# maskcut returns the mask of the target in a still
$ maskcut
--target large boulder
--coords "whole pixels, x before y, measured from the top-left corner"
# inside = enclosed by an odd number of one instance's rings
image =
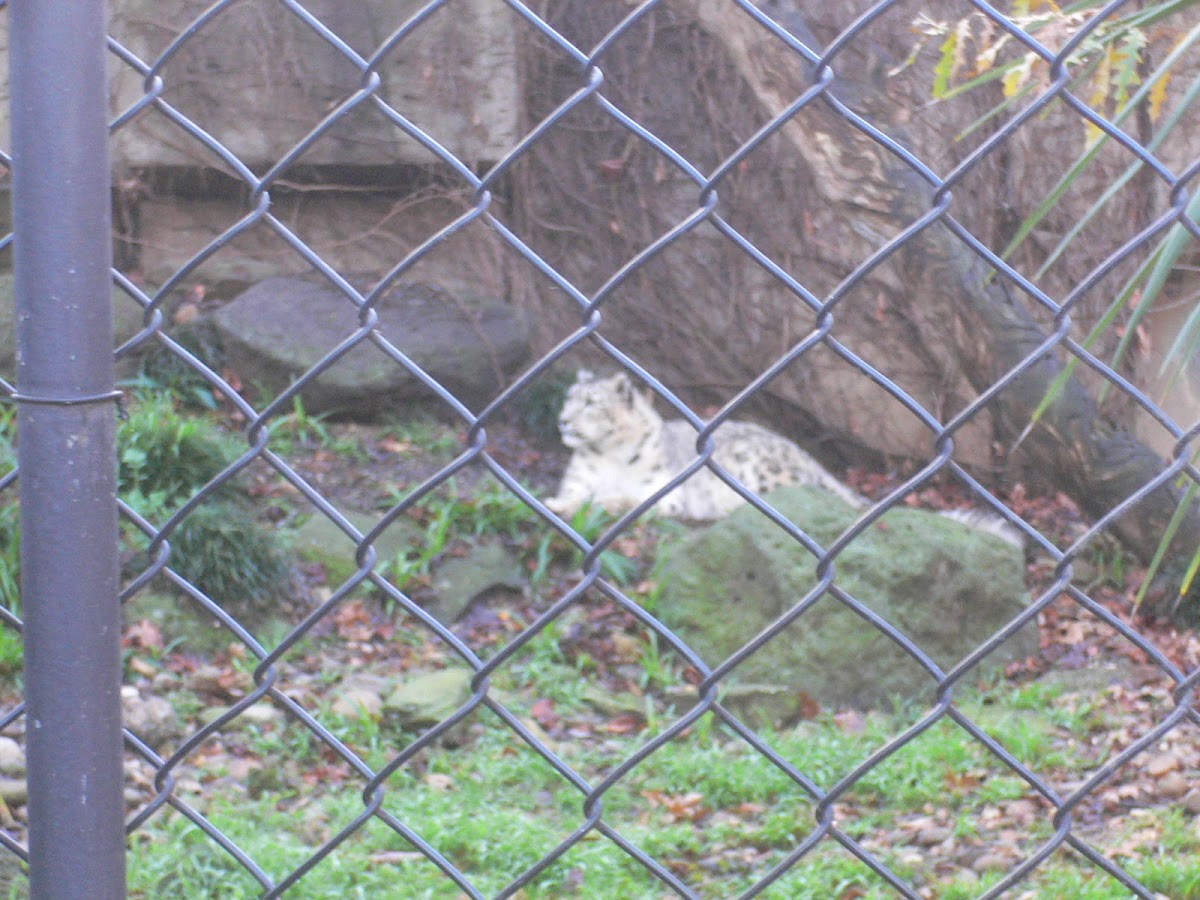
[[[946,671],[1027,608],[1022,551],[1002,539],[924,510],[899,509],[891,512],[837,555],[835,584],[896,627]],[[661,618],[711,666],[720,664],[802,600],[817,582],[813,555],[754,508],[746,506],[667,551]],[[831,708],[888,706],[903,698],[926,705],[935,698],[935,679],[889,638],[828,593],[729,675],[730,696],[754,721],[795,719],[814,701]],[[825,548],[855,522],[856,511],[821,489],[788,487],[768,494],[766,500]],[[985,659],[989,669],[1037,652],[1037,629],[1027,625]]]
[[[528,318],[505,302],[450,294],[427,284],[399,283],[380,298],[378,329],[386,338],[464,402],[479,406],[494,397],[528,354]],[[212,324],[227,361],[247,385],[255,385],[274,397],[319,362],[359,326],[357,309],[347,297],[326,283],[298,277],[273,277],[254,286],[212,315]],[[431,394],[417,378],[368,339],[342,357],[301,393],[305,409],[312,414],[331,411],[349,415],[372,416],[391,410],[398,411]]]

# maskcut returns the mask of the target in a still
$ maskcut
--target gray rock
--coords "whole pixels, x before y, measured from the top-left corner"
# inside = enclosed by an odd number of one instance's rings
[[[516,558],[505,548],[498,544],[473,545],[465,556],[448,559],[438,567],[432,584],[436,595],[425,607],[442,622],[447,624],[455,622],[486,591],[498,587],[520,590],[526,583],[525,574]]]
[[[181,735],[181,726],[177,715],[171,704],[160,696],[143,696],[133,687],[127,686],[122,688],[121,699],[124,725],[144,742],[153,748],[157,749]]]
[[[836,559],[836,584],[903,633],[944,669],[948,670],[1027,607],[1022,553],[998,537],[975,531],[935,513],[905,509],[893,511],[844,549]],[[665,552],[662,619],[711,665],[720,664],[802,600],[816,584],[814,556],[749,505]],[[760,720],[786,720],[799,715],[808,697],[830,708],[887,706],[900,697],[925,704],[934,701],[934,678],[891,640],[828,593],[736,669],[729,678],[730,684],[787,685],[792,700],[785,704],[776,689],[757,713]],[[783,488],[768,495],[769,502],[823,546],[829,546],[856,518],[855,511],[827,492],[814,488]],[[1036,629],[1028,625],[984,660],[988,669],[1037,652]]]
[[[27,784],[24,778],[0,778],[0,801],[9,806],[17,806],[24,805],[28,796]]]
[[[286,714],[268,701],[260,701],[243,711],[234,721],[242,727],[251,726],[258,730],[282,728],[286,723]]]
[[[385,338],[466,403],[481,404],[493,398],[529,352],[530,324],[522,312],[500,301],[450,295],[429,285],[401,284],[392,288],[378,303],[378,329]],[[299,277],[277,277],[255,285],[212,315],[213,328],[230,364],[246,384],[257,384],[274,397],[321,360],[359,327],[357,311],[349,299],[327,284]],[[371,417],[390,410],[399,411],[433,395],[410,373],[368,340],[347,353],[302,392],[305,409],[313,414],[329,411]]]
[[[384,701],[384,711],[402,727],[415,730],[434,726],[449,717],[471,698],[470,684],[473,673],[466,668],[454,667],[412,676],[397,687]]]
[[[331,706],[333,712],[345,719],[356,720],[365,716],[370,719],[377,719],[381,716],[383,708],[383,700],[378,691],[363,687],[353,687],[342,690],[333,702]]]
[[[0,775],[19,776],[24,775],[26,770],[26,759],[24,751],[18,742],[9,737],[0,737]]]

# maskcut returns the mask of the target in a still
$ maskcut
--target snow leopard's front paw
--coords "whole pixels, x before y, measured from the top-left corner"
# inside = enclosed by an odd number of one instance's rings
[[[579,509],[582,504],[579,499],[565,494],[561,494],[558,496],[546,499],[543,502],[545,506],[557,515],[563,518],[567,518],[573,515]]]

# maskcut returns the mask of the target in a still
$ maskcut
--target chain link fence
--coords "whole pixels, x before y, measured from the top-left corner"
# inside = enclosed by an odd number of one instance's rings
[[[1110,528],[1137,552],[1157,546],[1170,523],[1187,538],[1190,496],[1175,515],[1179,479],[1198,483],[1188,444],[1194,431],[1162,410],[1126,366],[1101,360],[1092,339],[1082,338],[1070,315],[1175,240],[1192,249],[1199,235],[1188,187],[1200,170],[1200,159],[1182,168],[1166,163],[1131,129],[1080,96],[1074,56],[1111,26],[1142,14],[1132,3],[1085,8],[1064,33],[1048,39],[1027,8],[1007,14],[981,1],[963,6],[978,38],[975,77],[985,77],[988,47],[1007,46],[1009,67],[1000,123],[949,169],[922,161],[887,108],[886,82],[904,70],[904,60],[887,59],[867,77],[849,54],[870,44],[872,27],[919,20],[937,39],[940,65],[966,67],[968,30],[929,18],[942,12],[877,3],[824,41],[817,40],[793,3],[597,4],[607,18],[599,41],[578,42],[569,26],[572,4],[410,3],[405,20],[367,46],[338,32],[353,12],[289,0],[253,5],[228,0],[197,10],[190,22],[158,22],[165,35],[153,53],[115,33],[106,40],[113,82],[139,85],[134,100],[127,89],[116,91],[122,105],[108,127],[113,140],[136,156],[138,122],[172,133],[181,172],[191,166],[222,172],[220,191],[240,211],[153,289],[133,270],[113,269],[119,302],[140,306],[141,324],[116,350],[118,365],[150,349],[181,366],[231,423],[239,423],[238,454],[195,493],[153,514],[124,495],[121,501],[122,560],[113,546],[79,535],[101,557],[81,568],[102,573],[122,564],[121,600],[124,605],[152,590],[172,592],[221,634],[218,665],[184,653],[193,686],[201,673],[226,702],[192,718],[178,740],[157,742],[135,726],[125,729],[124,798],[94,812],[99,845],[123,868],[122,854],[113,848],[128,835],[131,870],[144,869],[150,848],[166,842],[180,871],[203,859],[223,885],[211,896],[325,896],[312,886],[317,873],[362,866],[346,883],[393,871],[390,880],[370,882],[369,896],[1165,896],[1141,868],[1106,843],[1099,797],[1144,763],[1147,754],[1200,724],[1191,697],[1199,670],[1165,649],[1130,617],[1097,598],[1076,570]],[[933,452],[834,539],[823,544],[741,483],[714,458],[714,431],[745,414],[775,386],[817,354],[851,370],[916,422]],[[972,503],[1023,533],[1032,556],[1042,559],[1040,581],[1026,610],[949,668],[838,580],[838,558],[910,495],[947,478],[971,496]],[[646,595],[614,576],[610,562],[640,531],[654,505],[706,467],[811,555],[816,585],[740,650],[724,659],[705,659],[648,609]],[[1122,151],[1122,164],[1149,173],[1162,204],[1144,212],[1132,236],[1115,238],[1095,265],[1059,296],[956,218],[955,195],[978,190],[971,180],[1052,108],[1075,118],[1094,143],[1102,136]],[[568,366],[602,362],[629,375],[695,431],[695,457],[665,485],[616,518],[584,530],[579,519],[558,517],[494,435],[539,386]],[[1049,773],[1040,747],[1016,746],[959,699],[972,689],[975,667],[1065,602],[1137,655],[1167,689],[1158,688],[1143,724],[1099,754],[1084,775],[1065,784]],[[725,693],[735,670],[769,643],[801,629],[818,602],[837,603],[877,630],[927,674],[930,690],[910,699],[919,708],[855,760],[824,761],[812,771],[777,729],[749,722]],[[501,640],[484,647],[421,602],[419,580],[402,580],[380,549],[383,539],[469,476],[492,480],[530,516],[523,527],[559,543],[578,560],[571,577],[535,598],[527,618],[510,618]],[[310,457],[302,466],[278,426],[303,424],[303,398],[321,377],[364,349],[407,372],[461,432],[452,459],[397,491],[367,524],[328,497]],[[394,289],[448,244],[467,235],[487,234],[485,249],[461,265],[488,265],[483,258],[501,257],[524,275],[512,292],[542,306],[535,315],[569,326],[491,399],[467,402],[419,363],[404,336],[382,326],[380,307]],[[296,272],[302,266],[341,299],[358,323],[284,390],[256,392],[183,332],[177,297],[208,278],[205,266],[252,235],[272,240]],[[234,485],[269,485],[256,496],[287,496],[289,504],[326,519],[346,538],[349,575],[317,592],[283,633],[269,634],[243,607],[189,578],[181,550],[189,519]],[[376,273],[338,271],[280,197],[313,188],[329,137],[365,117],[389,123],[404,154],[423,154],[459,208],[402,252],[379,260]],[[172,84],[172,64],[204,36],[250,33],[235,16],[251,6],[264,24],[286,20],[340,62],[344,88],[318,108],[286,113],[305,124],[289,149],[265,164],[230,146],[212,122],[188,111],[189,86]],[[1021,852],[986,870],[986,881],[939,892],[937,879],[876,838],[877,822],[852,803],[873,777],[910,757],[918,769],[928,736],[949,727],[959,745],[981,751],[966,776],[976,816],[993,819],[1016,797],[1032,797],[1035,823]],[[502,14],[518,44],[536,46],[541,67],[526,67],[549,86],[530,122],[514,118],[511,140],[496,126],[504,151],[486,165],[450,150],[458,139],[442,139],[408,108],[419,101],[398,90],[388,71],[438,17],[463,17],[468,32],[486,15]],[[719,368],[727,385],[711,415],[690,406],[654,358],[652,302],[623,331],[613,322],[628,314],[624,291],[636,291],[667,278],[659,267],[694,232],[757,273],[747,288],[779,291],[806,325],[796,336],[769,320],[766,332],[782,338],[782,349],[722,369],[727,352],[702,335],[710,325],[703,312],[674,310],[665,315],[681,334],[695,333],[698,365]],[[551,737],[550,716],[495,685],[553,640],[564,622],[599,609],[648,634],[650,644],[685,672],[670,703],[648,691],[642,722],[627,732],[620,715],[604,743],[584,753],[560,733]],[[717,17],[735,54],[739,46],[744,100],[778,101],[734,151],[701,164],[637,114],[637,102],[606,77],[606,59],[635,46],[649,58],[656,52],[649,34],[682,16]],[[923,271],[901,289],[928,289],[932,305],[940,289],[963,294],[958,315],[961,345],[993,343],[963,368],[974,395],[951,409],[931,409],[838,324],[855,293],[889,267]],[[630,177],[637,152],[650,158],[647,183],[681,184],[670,225],[625,254],[623,265],[580,280],[579,255],[625,234],[615,218],[608,235],[568,234],[562,264],[542,244],[535,249],[531,221],[512,214],[513,198],[555,164],[564,185],[574,166],[586,166],[601,185]],[[862,210],[846,234],[866,235],[871,250],[833,284],[807,284],[804,269],[770,251],[749,223],[723,207],[723,191],[737,194],[737,176],[779,156],[782,137],[813,147],[814,191],[832,206]],[[501,767],[509,757],[531,758],[552,787],[540,802],[554,837],[496,868],[483,843],[465,847],[400,799],[417,785],[439,784],[457,818],[487,820],[504,800],[471,805],[430,760],[444,751],[453,758],[467,730],[485,720]],[[467,668],[470,679],[463,693],[421,728],[389,732],[330,713],[329,697],[337,697],[339,679],[371,667],[381,631],[355,638],[346,614],[366,595],[393,610],[394,631],[386,631],[390,654],[436,653],[426,662]],[[716,872],[693,863],[737,842],[743,824],[698,810],[682,774],[669,788],[644,788],[640,773],[667,749],[694,741],[701,728],[723,734],[723,751],[708,758],[709,768],[753,766],[753,778],[770,785],[755,813],[769,818],[769,806],[785,805],[790,817],[783,837]],[[1073,486],[1090,523],[1066,542],[1044,534],[1007,504],[976,465],[963,466],[955,441],[989,414],[1033,462]],[[37,418],[27,409],[109,416],[112,397],[100,378],[70,384],[59,394],[34,376],[3,389],[21,411],[21,478],[13,460],[0,482],[0,495],[14,508],[17,487],[66,477],[41,467],[54,452],[33,444]],[[1030,424],[1045,391],[1057,378],[1095,419],[1091,396],[1102,389],[1149,416],[1176,446],[1164,464],[1121,431],[1118,437],[1127,452],[1108,457],[1086,445],[1095,436],[1051,405],[1042,430]],[[36,755],[46,743],[30,745],[31,815],[11,796],[0,820],[0,844],[32,870],[35,894],[67,896],[38,859],[65,852],[46,824],[38,845]],[[42,558],[37,546],[64,542],[69,510],[48,511],[39,528],[25,535],[25,607],[55,588],[27,568]],[[26,649],[30,698],[58,684],[75,650],[46,630],[35,654]],[[552,158],[555,140],[599,121],[615,127],[621,141],[611,159]],[[625,888],[589,879],[585,851],[600,842],[639,875]],[[294,829],[316,796],[336,796],[284,854],[264,853],[255,833]],[[21,702],[0,714],[0,732],[23,741],[37,729]],[[50,77],[14,49],[13,96]],[[1070,857],[1085,881],[1041,885],[1049,861]],[[74,824],[76,797],[42,796],[41,815]],[[806,886],[813,866],[850,865],[859,874],[821,887]],[[186,883],[169,871],[144,881],[139,897],[178,893]],[[291,787],[254,775],[271,754],[292,767]],[[952,834],[918,838],[927,825],[913,819],[910,845],[933,857]],[[157,669],[126,671],[143,695],[172,682]],[[37,234],[37,223],[27,226],[36,191],[14,206],[14,233]],[[0,607],[0,620],[11,637],[24,629],[16,596]],[[313,664],[314,641],[345,644],[332,658],[342,671],[328,672],[327,663]],[[654,838],[659,831],[695,825],[690,850]],[[88,748],[75,746],[45,772],[77,771]],[[276,818],[259,822],[262,795],[279,795]],[[64,717],[84,712],[87,701],[68,691]],[[1113,66],[1121,62],[1108,45],[1088,65]],[[428,889],[413,873],[435,867],[439,885]],[[1083,447],[1065,463],[1052,462],[1062,446]],[[248,728],[267,734],[257,745],[235,736]],[[144,258],[153,254],[154,234],[140,234]],[[449,74],[428,68],[424,89]],[[64,127],[61,140],[96,140]],[[817,119],[798,137],[794,131],[805,114]],[[1120,477],[1092,470],[1119,461]],[[17,9],[7,10],[17,49]],[[621,202],[644,203],[642,191],[631,191]],[[980,209],[1003,204],[984,192]],[[847,143],[829,147],[828,136],[839,132]],[[1016,793],[989,794],[989,781]],[[18,153],[14,173],[19,183],[25,158]],[[75,157],[98,153],[93,145],[74,150]],[[582,686],[590,678],[584,665],[576,672]],[[122,217],[118,183],[118,229],[130,223]],[[1102,686],[1089,702],[1107,702]],[[521,830],[520,818],[497,827]],[[884,84],[883,94],[870,94],[872,84]]]

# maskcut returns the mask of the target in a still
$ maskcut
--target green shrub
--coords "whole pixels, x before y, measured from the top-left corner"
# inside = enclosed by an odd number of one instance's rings
[[[9,501],[0,506],[0,605],[17,615],[21,615],[19,574],[20,552],[19,508],[14,498],[8,499],[13,492],[11,488],[3,497]],[[21,671],[23,664],[23,642],[19,633],[8,625],[0,624],[0,678],[13,678]]]
[[[277,530],[258,522],[244,495],[225,485],[187,516],[170,537],[172,548],[170,567],[209,596],[241,616],[253,612],[280,597],[289,582],[290,560]],[[170,396],[140,397],[118,432],[119,488],[123,500],[156,526],[161,524],[242,453],[240,443],[204,417],[181,416]],[[126,534],[133,544],[145,546],[145,536]],[[135,564],[145,566],[143,557]]]
[[[170,562],[172,568],[211,598],[236,614],[260,611],[282,596],[290,582],[290,561],[277,531],[264,526],[256,520],[247,505],[229,500],[218,500],[200,506],[186,517],[171,537],[172,552]]]
[[[558,419],[568,390],[577,377],[574,371],[563,372],[552,370],[534,381],[515,400],[515,406],[521,422],[530,435],[547,444],[559,444]]]
[[[131,407],[128,418],[118,431],[119,480],[118,489],[122,495],[151,498],[168,507],[176,507],[223,470],[239,455],[239,447],[235,440],[206,419],[180,416],[169,396],[139,398]]]
[[[192,366],[167,347],[154,344],[142,354],[137,375],[125,382],[125,386],[137,389],[144,393],[153,393],[172,396],[187,407],[213,410],[218,406],[212,385]],[[185,329],[172,335],[184,348],[206,362],[211,367],[219,372],[222,362],[222,355],[211,340],[207,339],[200,330]]]

